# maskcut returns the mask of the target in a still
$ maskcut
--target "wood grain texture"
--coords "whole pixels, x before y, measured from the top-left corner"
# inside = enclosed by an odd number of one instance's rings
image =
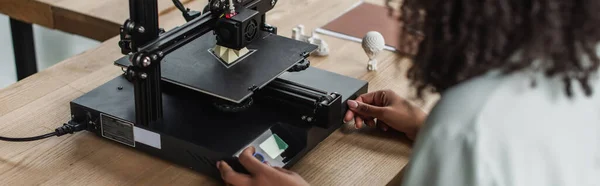
[[[33,23],[41,25],[49,28],[53,28],[54,23],[51,8],[52,7],[47,4],[36,1],[28,0],[0,0],[0,13],[7,15],[10,17],[29,23]]]
[[[55,22],[54,28],[62,31],[82,36],[99,41],[105,41],[119,34],[119,28],[121,24],[109,21],[95,17],[81,14],[62,8],[54,7],[53,10],[53,14]]]
[[[100,41],[105,41],[119,34],[119,28],[129,16],[129,10],[128,1],[122,0],[85,1],[77,0],[48,0],[47,2],[51,4],[53,8],[53,14],[55,22],[54,28],[67,32],[83,36]],[[171,12],[179,12],[173,5],[171,0],[158,0],[159,10],[159,14],[167,14]],[[183,1],[185,5],[191,0]]]
[[[43,0],[52,5],[55,19],[55,26],[57,29],[84,36],[101,41],[104,41],[118,35],[119,33],[119,28],[129,16],[129,6],[127,0],[112,0],[92,1],[70,0]],[[164,15],[173,12],[180,12],[173,5],[171,0],[158,0],[158,5],[159,15]],[[191,0],[183,0],[183,4],[188,4]]]
[[[154,157],[114,144],[89,133],[81,133],[27,143],[12,143],[0,142],[0,180],[7,185],[220,185],[219,180],[213,180],[182,167],[177,166]],[[113,61],[121,57],[120,50],[117,45],[118,37],[113,37],[98,47],[73,57],[0,91],[0,134],[14,136],[29,136],[49,132],[69,119],[69,101],[74,99],[121,74],[121,69],[112,65]],[[385,133],[371,129],[354,129],[350,123],[335,132],[301,160],[291,169],[297,172],[313,185],[385,185],[392,181],[408,161],[411,153],[410,142],[399,133]],[[368,59],[359,43],[352,42],[326,36],[322,36],[331,46],[331,54],[327,57],[310,57],[313,66],[341,74],[369,81],[370,91],[390,89],[407,96],[411,93],[405,73],[410,66],[410,61],[394,53],[385,52],[380,55],[379,72],[368,72],[366,68]],[[292,27],[298,24],[305,24],[307,29],[312,29],[324,24],[353,5],[357,1],[341,0],[282,0],[274,10],[269,12],[268,23],[278,27],[281,35],[290,36]],[[163,14],[160,18],[162,27],[169,29],[185,22],[179,12],[174,11]],[[205,0],[197,0],[189,3],[191,9],[202,9]],[[427,112],[435,102],[436,95],[420,106]],[[45,0],[59,2],[62,0]]]
[[[129,16],[129,0],[89,0],[85,1],[79,0],[39,0],[49,4],[53,7],[55,7],[71,11],[75,13],[96,18],[114,23],[118,23],[120,26]],[[174,7],[172,0],[157,0],[158,6],[159,14],[166,14],[170,12],[177,11]],[[186,4],[190,2],[190,0],[182,0],[183,3]],[[200,1],[204,2],[204,0],[195,0]]]
[[[96,0],[92,1],[72,0],[0,0],[0,13],[30,23],[41,25],[48,28],[60,30],[65,32],[79,35],[99,41],[105,41],[119,34],[119,28],[129,16],[129,8],[127,0]],[[159,15],[165,15],[174,12],[180,12],[173,5],[171,0],[158,0],[159,11]],[[183,0],[182,2],[187,5],[192,0]]]

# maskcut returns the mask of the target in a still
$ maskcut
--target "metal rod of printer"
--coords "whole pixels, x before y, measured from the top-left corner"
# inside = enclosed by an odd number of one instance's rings
[[[327,95],[328,94],[324,93],[310,89],[307,88],[303,86],[300,86],[296,84],[290,84],[287,80],[288,83],[281,82],[283,81],[281,80],[277,81],[274,81],[270,84],[271,88],[276,88],[291,93],[311,99],[313,101],[317,101],[322,97]]]
[[[208,12],[203,15],[183,25],[173,29],[161,35],[155,40],[140,48],[140,52],[142,52],[150,55],[157,54],[161,58],[193,40],[203,35],[208,32],[213,30],[218,17],[213,17],[212,12]]]
[[[160,64],[155,64],[147,66],[142,66],[134,61],[140,62],[144,60],[132,58],[133,65],[131,69],[137,77],[133,78],[135,101],[136,125],[147,125],[151,122],[162,118],[162,95],[159,91],[161,90],[160,85],[161,73]],[[130,19],[126,22],[125,26],[130,26],[135,34],[131,34],[131,41],[130,45],[131,51],[135,54],[131,56],[138,56],[139,48],[157,39],[159,34],[158,18],[158,9],[157,0],[129,0],[129,5]]]

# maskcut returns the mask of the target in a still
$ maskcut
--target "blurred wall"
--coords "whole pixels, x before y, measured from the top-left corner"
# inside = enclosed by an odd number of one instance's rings
[[[70,57],[78,54],[92,48],[99,46],[100,42],[83,37],[62,32],[61,31],[48,29],[42,26],[34,25],[34,36],[38,69],[40,71],[49,67]],[[12,44],[11,31],[8,17],[0,13],[0,89],[4,88],[16,82],[16,74],[14,56]]]

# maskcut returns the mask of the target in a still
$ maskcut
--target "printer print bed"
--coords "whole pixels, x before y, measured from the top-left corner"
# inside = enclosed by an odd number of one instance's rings
[[[261,88],[273,80],[295,64],[304,59],[301,53],[314,51],[317,46],[264,32],[262,37],[246,47],[250,50],[255,49],[256,51],[239,62],[229,67],[224,66],[209,50],[215,46],[216,42],[215,36],[210,32],[167,55],[163,60],[161,64],[162,80],[232,102],[239,103],[248,97],[252,95],[251,87]],[[130,63],[126,55],[115,63],[120,66],[128,66]]]
[[[301,53],[314,51],[317,46],[264,32],[262,38],[258,39],[247,47],[249,49],[256,49],[257,51],[229,68],[221,64],[220,60],[208,51],[215,46],[216,42],[215,36],[209,32],[166,56],[161,63],[162,68],[161,73],[164,80],[174,84],[207,94],[226,100],[237,103],[241,102],[246,98],[252,95],[251,87],[261,88],[273,80],[295,64],[304,59]],[[127,66],[129,63],[125,57],[118,61],[116,65]]]

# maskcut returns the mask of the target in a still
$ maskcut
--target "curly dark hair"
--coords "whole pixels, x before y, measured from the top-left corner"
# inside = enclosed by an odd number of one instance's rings
[[[408,77],[417,89],[417,94],[420,98],[424,90],[429,88],[434,92],[440,92],[461,82],[495,69],[510,73],[527,68],[544,72],[548,77],[557,76],[564,80],[566,94],[570,97],[572,93],[572,80],[579,82],[587,96],[593,95],[589,80],[600,64],[600,60],[596,53],[596,46],[600,40],[600,0],[436,0],[404,0],[400,4],[401,20],[403,24],[403,31],[400,42],[407,46],[418,47],[414,56],[414,64],[408,72]],[[513,60],[517,53],[519,59]]]

